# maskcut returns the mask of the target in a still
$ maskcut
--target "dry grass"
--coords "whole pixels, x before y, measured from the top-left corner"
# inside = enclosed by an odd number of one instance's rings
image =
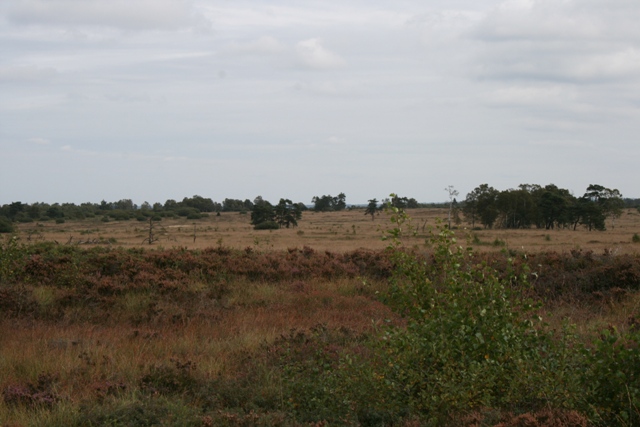
[[[384,291],[386,282],[349,277],[334,279],[283,280],[271,282],[234,277],[227,284],[229,292],[194,309],[192,315],[181,316],[184,311],[177,301],[159,300],[157,309],[166,313],[145,319],[143,314],[149,307],[149,294],[132,292],[118,298],[107,323],[78,321],[71,315],[54,320],[8,317],[0,320],[0,391],[16,384],[35,383],[44,372],[56,376],[55,394],[62,399],[54,412],[10,406],[0,400],[0,426],[61,425],[66,423],[51,421],[52,417],[69,420],[83,403],[100,404],[106,384],[126,385],[122,401],[139,386],[143,377],[155,366],[167,366],[174,362],[194,364],[202,378],[241,377],[250,359],[260,357],[267,346],[293,329],[307,330],[321,323],[331,329],[345,328],[357,333],[371,331],[394,315],[375,296],[376,291]],[[305,213],[298,228],[273,231],[253,231],[247,214],[227,213],[196,221],[196,240],[193,239],[194,221],[164,220],[158,224],[159,241],[153,247],[185,247],[193,249],[220,246],[242,249],[249,247],[258,252],[283,251],[288,248],[312,247],[315,251],[346,252],[361,248],[380,249],[387,245],[381,239],[381,229],[390,226],[383,214],[373,221],[360,210],[335,213]],[[638,254],[640,245],[632,243],[632,236],[640,231],[640,214],[630,209],[616,223],[615,228],[604,232],[577,230],[458,230],[458,238],[476,236],[475,248],[481,252],[512,248],[532,253],[544,251],[568,252],[577,248],[598,253]],[[565,320],[575,325],[577,334],[587,337],[612,324],[622,331],[628,326],[628,318],[640,314],[640,294],[630,290],[620,299],[584,300],[573,303],[547,304],[541,313],[547,322],[559,329]],[[67,242],[116,239],[115,245],[126,248],[149,247],[141,243],[148,233],[146,223],[134,221],[102,223],[97,219],[59,224],[22,224],[19,231],[21,239]],[[410,212],[419,236],[407,238],[407,245],[423,245],[428,228],[447,215],[445,210],[417,209]],[[44,313],[65,290],[43,283],[30,283],[37,306]],[[205,293],[204,284],[192,279],[182,291],[199,295]],[[85,248],[97,243],[80,243]],[[91,306],[78,309],[90,311]],[[78,319],[91,318],[85,314]]]
[[[0,372],[0,391],[13,384],[34,383],[43,372],[53,374],[57,380],[55,393],[73,405],[97,399],[103,384],[137,384],[150,367],[170,364],[170,360],[195,363],[201,376],[208,378],[223,376],[232,378],[245,369],[245,358],[258,353],[277,338],[293,329],[308,329],[321,323],[334,330],[342,327],[361,332],[370,329],[393,315],[383,304],[362,294],[362,281],[357,279],[332,281],[314,280],[304,282],[267,284],[240,280],[230,284],[231,291],[218,306],[205,313],[177,322],[165,319],[135,325],[126,311],[136,311],[137,303],[123,304],[121,316],[107,325],[77,323],[69,320],[55,322],[8,319],[0,321]],[[25,414],[0,403],[0,425],[12,421],[19,422]],[[375,292],[375,286],[367,291]]]
[[[195,221],[183,219],[165,219],[157,224],[155,232],[159,240],[154,246],[199,249],[214,246],[223,246],[242,249],[248,247],[264,251],[308,246],[320,251],[346,252],[360,248],[381,249],[386,245],[381,239],[381,228],[389,228],[388,218],[384,215],[377,216],[373,222],[360,208],[349,211],[325,213],[305,212],[297,228],[268,231],[255,231],[250,224],[250,217],[233,212],[210,216],[205,219]],[[467,224],[461,224],[457,232],[459,239],[475,236],[480,243],[475,245],[478,250],[499,250],[505,247],[531,252],[546,251],[568,252],[573,249],[592,250],[598,254],[606,250],[619,254],[640,252],[640,244],[631,242],[633,235],[640,232],[640,214],[634,209],[627,209],[615,224],[615,229],[608,220],[607,231],[588,231],[581,227],[576,230],[548,230],[540,229],[504,230],[470,230]],[[19,233],[23,240],[42,240],[85,245],[105,244],[110,239],[115,239],[114,246],[133,247],[149,246],[142,242],[148,235],[148,223],[134,220],[104,223],[96,219],[57,224],[50,222],[35,224],[20,224]],[[408,211],[419,234],[408,244],[422,244],[429,226],[435,226],[438,219],[446,219],[447,211],[443,209],[417,209]]]

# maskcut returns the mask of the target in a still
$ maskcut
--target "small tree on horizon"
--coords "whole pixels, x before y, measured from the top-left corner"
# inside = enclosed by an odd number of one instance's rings
[[[453,185],[448,185],[445,189],[448,193],[449,197],[449,201],[448,222],[448,228],[451,229],[451,221],[454,202],[456,200],[455,197],[458,196],[459,192],[455,189]]]
[[[374,220],[376,214],[378,214],[382,208],[382,206],[378,207],[378,202],[376,198],[368,200],[369,203],[365,211],[365,215],[371,215],[372,221]]]

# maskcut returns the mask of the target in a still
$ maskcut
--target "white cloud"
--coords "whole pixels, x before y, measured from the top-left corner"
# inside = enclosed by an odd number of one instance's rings
[[[40,145],[49,145],[50,143],[51,142],[47,139],[38,137],[36,137],[28,139],[28,142]]]
[[[547,86],[528,86],[524,85],[520,86],[514,85],[504,87],[500,87],[488,96],[489,103],[494,106],[511,108],[514,107],[548,107],[566,103],[575,99],[575,95],[574,91],[563,87],[559,85]]]
[[[313,39],[304,40],[297,43],[296,50],[299,59],[305,66],[316,69],[327,69],[340,67],[345,65],[345,61],[338,55],[325,48],[322,44],[322,40],[317,38],[311,38]]]
[[[422,32],[422,41],[427,44],[440,43],[454,40],[465,34],[485,16],[481,13],[476,11],[464,10],[433,10],[414,15],[405,24],[410,28],[419,28]]]
[[[262,36],[261,38],[243,42],[233,42],[227,46],[226,51],[233,54],[279,54],[286,50],[286,47],[275,38],[270,36]]]
[[[332,136],[326,139],[327,143],[334,145],[338,145],[345,144],[346,140],[345,138],[336,136]]]
[[[472,32],[472,37],[483,42],[483,50],[477,58],[477,75],[484,78],[556,81],[586,83],[623,78],[640,78],[640,54],[637,49],[640,44],[640,7],[630,7],[629,0],[610,0],[606,2],[566,0],[509,0],[501,3],[491,10]]]
[[[110,27],[128,30],[174,30],[184,28],[191,28],[202,27],[204,19],[200,13],[194,9],[191,1],[187,0],[74,0],[22,0],[8,6],[6,15],[9,21],[16,24],[63,26],[99,26]]]
[[[21,66],[0,66],[0,83],[5,82],[11,82],[28,81],[32,82],[42,80],[40,81],[48,80],[56,76],[57,72],[54,68],[48,67],[44,68],[31,65],[25,65]]]

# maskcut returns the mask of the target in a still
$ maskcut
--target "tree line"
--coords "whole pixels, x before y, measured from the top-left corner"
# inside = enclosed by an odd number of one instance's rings
[[[545,186],[526,184],[521,184],[518,188],[499,191],[487,184],[482,184],[468,193],[464,201],[458,202],[453,196],[459,194],[451,185],[445,189],[449,194],[449,201],[442,203],[419,203],[416,199],[395,195],[383,200],[369,199],[364,213],[374,219],[386,204],[402,209],[412,209],[422,207],[447,208],[449,212],[449,225],[461,223],[460,213],[472,227],[481,226],[488,228],[577,228],[580,224],[588,229],[605,230],[605,219],[610,219],[613,227],[624,207],[640,207],[640,199],[624,199],[617,189],[611,189],[598,185],[590,185],[582,197],[574,197],[570,191],[551,184]],[[199,219],[213,213],[228,212],[251,213],[251,224],[258,228],[275,228],[296,226],[304,211],[310,209],[316,212],[334,212],[350,208],[343,192],[335,196],[330,195],[314,196],[309,206],[301,202],[293,203],[289,198],[281,198],[277,204],[273,204],[258,196],[253,200],[225,198],[221,203],[198,195],[186,197],[179,201],[170,198],[163,203],[150,204],[146,201],[139,206],[130,199],[122,199],[114,202],[84,203],[78,205],[71,203],[38,203],[28,204],[18,201],[0,206],[0,232],[11,231],[13,222],[55,221],[76,220],[99,217],[105,222],[136,219],[141,221],[183,217],[190,219]]]
[[[521,184],[518,188],[499,191],[487,184],[482,184],[468,193],[460,208],[467,223],[474,227],[478,224],[486,228],[529,228],[533,227],[547,229],[564,228],[575,229],[580,225],[590,230],[605,230],[605,221],[610,218],[612,227],[615,227],[615,221],[622,213],[623,208],[633,205],[635,201],[630,199],[624,200],[618,189],[612,189],[596,184],[589,185],[582,196],[576,197],[568,190],[550,184],[543,187],[535,184]]]

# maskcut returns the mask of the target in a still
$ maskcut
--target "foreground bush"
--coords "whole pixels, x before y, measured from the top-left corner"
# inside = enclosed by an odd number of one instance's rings
[[[394,271],[386,301],[405,321],[397,324],[390,323],[374,336],[344,341],[344,337],[321,329],[290,336],[283,357],[283,374],[288,385],[290,409],[301,421],[370,426],[393,425],[403,422],[432,426],[484,425],[517,426],[633,426],[640,424],[640,335],[635,321],[628,332],[605,331],[592,342],[579,342],[569,325],[562,331],[552,331],[536,314],[539,306],[527,297],[532,294],[525,263],[515,268],[513,259],[506,257],[507,267],[500,273],[486,263],[479,263],[471,251],[458,246],[451,232],[444,228],[431,237],[432,255],[427,260],[401,248],[398,240],[406,218],[401,211],[395,211],[397,227],[391,231],[395,244],[390,248]]]

